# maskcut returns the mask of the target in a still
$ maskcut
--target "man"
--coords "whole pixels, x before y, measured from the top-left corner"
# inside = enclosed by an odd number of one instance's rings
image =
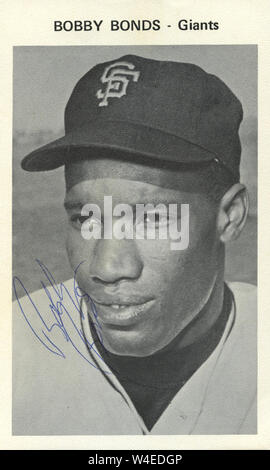
[[[240,144],[238,133],[243,107],[228,87],[216,77],[191,64],[150,60],[131,54],[92,68],[75,86],[65,110],[65,136],[33,152],[24,158],[21,166],[28,171],[52,170],[64,164],[66,185],[65,207],[68,215],[67,253],[75,276],[69,282],[57,285],[47,267],[39,261],[47,286],[30,296],[21,279],[14,277],[15,306],[14,331],[13,433],[18,434],[246,434],[256,433],[256,347],[255,288],[245,283],[224,283],[225,244],[238,237],[246,221],[248,205],[246,188],[239,182]],[[124,237],[114,229],[122,218],[121,210],[110,214],[105,206],[106,196],[121,209],[127,203],[132,209],[150,204],[150,209],[126,224],[132,232],[125,231]],[[177,229],[188,227],[188,233],[179,232],[185,243],[175,246],[171,237],[155,236],[162,227],[170,234],[172,222],[168,215],[172,206],[177,209]],[[144,227],[152,229],[152,237],[145,236]],[[109,234],[105,228],[109,214],[111,223]],[[165,209],[165,216],[156,207]],[[184,204],[189,214],[181,210]]]

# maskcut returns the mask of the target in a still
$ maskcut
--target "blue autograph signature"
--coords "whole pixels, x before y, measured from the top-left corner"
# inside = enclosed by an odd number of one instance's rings
[[[101,370],[99,366],[89,360],[85,353],[85,348],[81,348],[82,342],[94,354],[96,354],[104,363],[104,361],[95,347],[95,340],[91,343],[85,338],[82,329],[78,329],[72,317],[72,315],[65,304],[67,300],[71,303],[76,315],[80,315],[84,320],[84,314],[81,307],[81,300],[90,304],[93,315],[96,320],[91,322],[95,327],[99,341],[102,343],[102,328],[98,320],[98,315],[93,301],[89,295],[81,290],[78,286],[76,280],[77,271],[83,262],[80,263],[74,271],[73,286],[73,292],[71,294],[63,282],[57,285],[53,276],[49,270],[40,260],[35,259],[53,290],[50,292],[42,280],[41,283],[42,287],[45,292],[48,299],[48,306],[51,317],[50,322],[46,322],[34,301],[21,280],[16,276],[13,277],[13,286],[15,294],[21,313],[32,331],[36,337],[47,350],[56,355],[66,359],[66,354],[54,343],[50,337],[53,331],[59,329],[62,333],[66,341],[70,343],[80,356],[96,369]],[[32,309],[34,313],[40,321],[38,328],[33,326],[29,318],[30,315],[23,308],[17,292],[18,286],[23,289]],[[111,374],[110,371],[101,369],[104,373]]]

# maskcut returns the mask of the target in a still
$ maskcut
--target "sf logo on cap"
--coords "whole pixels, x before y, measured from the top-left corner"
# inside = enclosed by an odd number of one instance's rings
[[[128,85],[130,80],[137,82],[140,75],[140,71],[134,71],[135,67],[133,64],[126,62],[116,62],[106,67],[101,78],[101,83],[107,83],[106,90],[99,89],[96,94],[97,98],[102,100],[99,104],[99,106],[108,106],[108,98],[119,98],[126,94]]]

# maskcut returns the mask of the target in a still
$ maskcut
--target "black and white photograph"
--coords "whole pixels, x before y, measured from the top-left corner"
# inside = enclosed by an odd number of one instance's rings
[[[12,436],[257,435],[257,165],[257,45],[195,45],[162,45],[14,46],[13,51],[13,167],[12,190],[13,230],[12,407]]]

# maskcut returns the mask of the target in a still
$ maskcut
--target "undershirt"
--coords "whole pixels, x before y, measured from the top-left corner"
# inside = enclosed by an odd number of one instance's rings
[[[191,344],[185,347],[179,347],[181,340],[197,319],[197,317],[170,343],[170,347],[145,357],[136,357],[119,355],[108,352],[99,340],[93,324],[89,317],[91,331],[97,348],[103,359],[117,378],[128,394],[138,412],[144,421],[147,428],[150,431],[168,405],[176,394],[199,367],[203,364],[213,351],[221,338],[227,322],[232,305],[233,294],[225,283],[224,290],[223,306],[220,314],[215,322],[207,331]]]

